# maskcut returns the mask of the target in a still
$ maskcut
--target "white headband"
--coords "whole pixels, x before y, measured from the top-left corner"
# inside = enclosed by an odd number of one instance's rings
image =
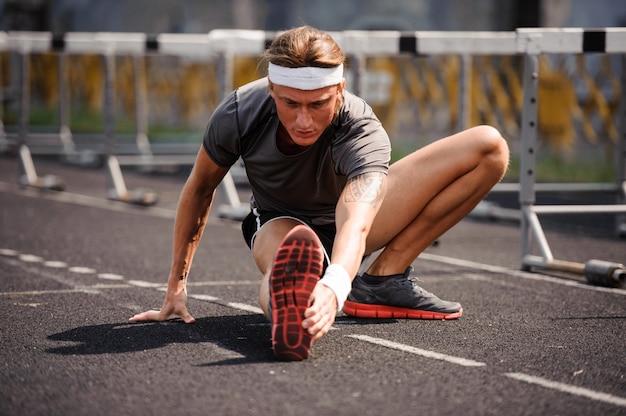
[[[270,62],[268,68],[269,79],[273,84],[285,86],[302,90],[313,90],[341,83],[343,79],[343,64],[336,67],[329,68],[313,67],[304,67],[292,68],[275,65]]]

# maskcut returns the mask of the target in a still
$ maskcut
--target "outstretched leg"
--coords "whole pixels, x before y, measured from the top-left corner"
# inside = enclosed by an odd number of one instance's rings
[[[286,361],[303,360],[308,357],[314,337],[302,327],[306,308],[310,306],[311,296],[321,276],[324,262],[324,253],[321,241],[312,229],[291,219],[281,218],[266,223],[258,232],[253,247],[253,255],[258,268],[263,274],[259,295],[260,306],[271,323],[272,333],[272,346],[277,359]]]

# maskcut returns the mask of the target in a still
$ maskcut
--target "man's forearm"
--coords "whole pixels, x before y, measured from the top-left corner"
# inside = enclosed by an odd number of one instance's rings
[[[348,181],[336,208],[336,217],[337,233],[335,238],[333,252],[331,258],[331,263],[338,263],[342,265],[353,279],[360,265],[362,257],[366,249],[367,237],[373,221],[383,200],[386,189],[386,174],[374,172],[360,175]]]
[[[176,292],[184,290],[191,265],[196,251],[204,231],[212,202],[214,191],[209,193],[203,193],[192,191],[189,182],[183,190],[178,206],[174,229],[173,242],[172,264],[168,281],[168,290],[175,290]]]

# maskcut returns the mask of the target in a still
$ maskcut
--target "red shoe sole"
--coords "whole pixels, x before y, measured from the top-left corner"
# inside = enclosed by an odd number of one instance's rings
[[[351,316],[363,318],[387,318],[410,319],[439,320],[447,320],[456,319],[462,316],[463,308],[457,312],[449,313],[442,313],[405,308],[381,305],[373,305],[357,303],[346,300],[343,309],[344,313]]]
[[[305,226],[300,225],[295,227],[286,236],[277,253],[270,278],[272,318],[272,346],[277,359],[285,361],[299,361],[308,358],[313,338],[302,327],[302,322],[304,318],[304,311],[308,308],[310,296],[321,275],[323,267],[323,251],[318,237],[312,230]]]

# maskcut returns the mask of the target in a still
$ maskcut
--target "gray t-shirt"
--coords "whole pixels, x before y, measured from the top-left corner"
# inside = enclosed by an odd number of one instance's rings
[[[211,116],[203,140],[204,147],[211,159],[220,166],[230,167],[241,157],[243,161],[252,191],[251,206],[262,212],[271,211],[283,214],[309,218],[313,223],[322,224],[334,222],[336,204],[342,190],[348,179],[363,173],[388,171],[391,147],[388,136],[370,107],[360,98],[344,90],[344,102],[337,117],[326,129],[315,144],[299,154],[287,155],[280,152],[276,144],[276,135],[279,124],[275,104],[269,93],[267,77],[238,88],[223,100]]]

